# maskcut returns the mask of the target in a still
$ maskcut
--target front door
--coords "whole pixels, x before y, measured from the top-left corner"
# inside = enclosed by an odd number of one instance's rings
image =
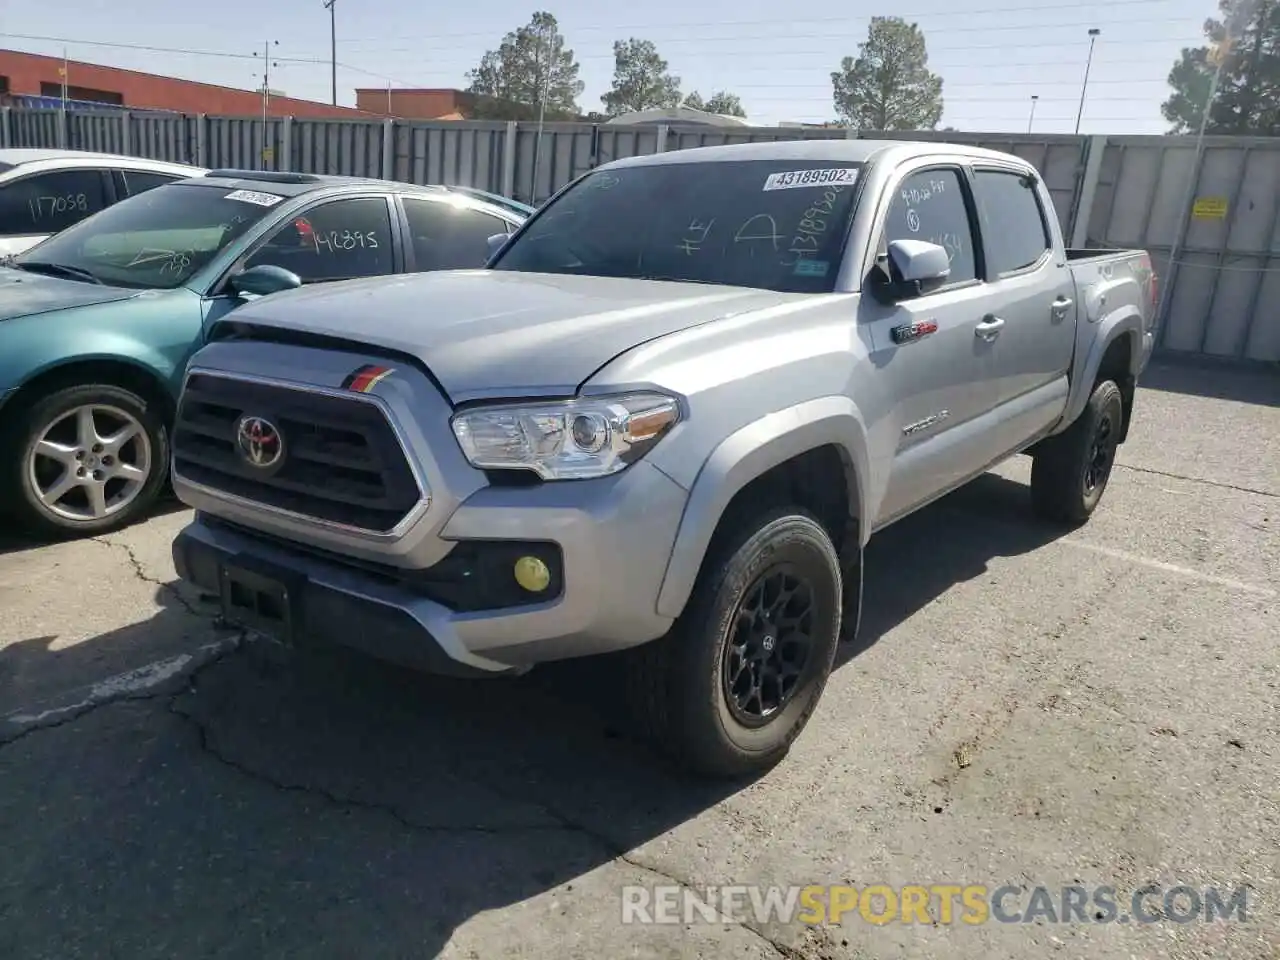
[[[871,331],[875,374],[890,392],[891,424],[897,443],[888,485],[881,502],[877,525],[883,525],[983,469],[992,459],[989,419],[997,400],[992,363],[993,342],[980,329],[985,311],[985,286],[979,278],[975,248],[974,209],[966,177],[959,167],[932,165],[908,169],[891,190],[891,199],[882,215],[880,250],[893,240],[916,239],[940,244],[950,253],[951,272],[947,285],[929,294],[887,306],[865,292],[860,299],[859,321]]]
[[[402,272],[402,258],[393,237],[392,205],[386,195],[341,198],[319,202],[289,215],[235,262],[229,273],[265,264],[278,266],[298,274],[304,285],[337,280],[371,277]],[[215,322],[245,302],[222,283],[216,293],[204,299],[204,328],[206,333]]]

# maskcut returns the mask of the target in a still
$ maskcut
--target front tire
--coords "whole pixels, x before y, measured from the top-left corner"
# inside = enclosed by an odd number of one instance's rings
[[[1031,478],[1032,509],[1044,519],[1069,526],[1079,526],[1088,520],[1100,501],[1112,471],[1123,425],[1124,410],[1120,389],[1113,381],[1105,380],[1097,384],[1083,412],[1067,430],[1045,441],[1034,457]]]
[[[628,676],[633,712],[654,744],[691,772],[712,777],[736,777],[764,771],[783,759],[815,710],[832,668],[840,630],[842,586],[840,560],[828,534],[816,520],[792,507],[766,513],[713,543],[685,610],[667,636],[636,649]]]
[[[147,400],[124,388],[107,384],[88,384],[62,388],[40,397],[16,414],[0,445],[0,453],[7,462],[3,499],[16,522],[33,535],[56,538],[98,535],[127,526],[152,508],[166,480],[170,438],[163,416]]]

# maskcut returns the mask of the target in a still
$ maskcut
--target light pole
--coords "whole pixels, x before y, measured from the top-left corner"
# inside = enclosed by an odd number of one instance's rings
[[[1083,81],[1077,118],[1074,132],[1078,135],[1084,106],[1093,52],[1096,41],[1101,32],[1099,28],[1090,28],[1088,32],[1090,39],[1090,44]]]
[[[337,107],[336,61],[336,19],[335,10],[336,0],[324,0],[323,6],[330,11],[331,31],[331,73],[332,95],[332,104]]]
[[[1037,102],[1039,98],[1038,95],[1031,95],[1030,98],[1031,103],[1027,129],[1029,135],[1032,131],[1032,125]]]

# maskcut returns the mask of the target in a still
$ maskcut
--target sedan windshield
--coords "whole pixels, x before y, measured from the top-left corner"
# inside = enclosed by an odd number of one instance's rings
[[[196,183],[163,185],[115,204],[56,235],[15,258],[13,267],[111,285],[146,289],[175,288],[183,284],[280,203],[283,197]]]
[[[514,239],[492,267],[498,270],[652,279],[735,285],[787,292],[831,292],[845,241],[860,163],[806,160],[758,160],[640,165],[593,172],[554,201]]]

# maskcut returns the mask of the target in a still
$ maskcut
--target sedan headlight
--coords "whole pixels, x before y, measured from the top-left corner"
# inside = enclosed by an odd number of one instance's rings
[[[466,457],[476,468],[505,470],[518,469],[530,470],[547,480],[594,478],[616,473],[644,455],[679,420],[679,404],[675,398],[658,393],[641,393],[564,401],[475,408],[455,415],[451,426]]]

